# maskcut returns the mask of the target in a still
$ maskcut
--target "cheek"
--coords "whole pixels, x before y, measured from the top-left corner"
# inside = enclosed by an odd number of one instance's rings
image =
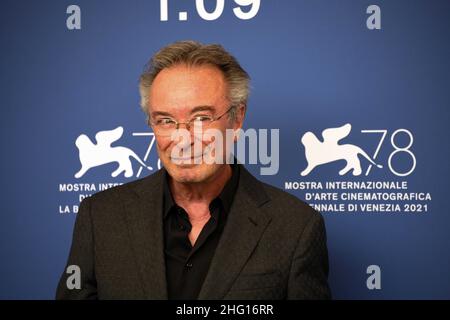
[[[220,130],[215,131],[211,134],[205,136],[205,139],[204,144],[206,145],[211,144],[215,146],[217,148],[224,148],[231,143],[232,144],[234,140],[233,132],[234,132],[232,128],[223,128]],[[218,137],[215,136],[218,135]]]
[[[163,138],[159,137],[161,138],[156,138],[157,149],[162,153],[163,153],[168,149],[171,144],[171,142],[170,138]]]

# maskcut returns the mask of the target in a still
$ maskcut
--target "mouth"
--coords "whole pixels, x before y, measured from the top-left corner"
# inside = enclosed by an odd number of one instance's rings
[[[171,161],[176,162],[182,162],[193,161],[195,160],[203,157],[203,154],[198,156],[192,157],[186,157],[184,158],[178,157],[179,158],[175,157],[170,157]]]
[[[211,147],[207,146],[202,154],[196,156],[186,157],[174,157],[170,156],[171,161],[176,163],[185,162],[185,164],[198,164],[193,161],[195,161],[204,157],[206,157],[211,150]]]

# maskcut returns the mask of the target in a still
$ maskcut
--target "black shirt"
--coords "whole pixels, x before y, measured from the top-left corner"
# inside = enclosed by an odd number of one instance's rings
[[[235,164],[231,164],[232,170],[232,175],[225,185],[218,197],[211,201],[209,208],[211,217],[201,231],[193,247],[191,244],[188,235],[191,229],[191,225],[186,211],[174,202],[170,189],[168,181],[167,172],[164,184],[164,198],[163,202],[165,255],[168,296],[169,299],[197,299],[203,283],[209,269],[210,263],[213,257],[221,235],[238,185],[239,177],[239,167]]]

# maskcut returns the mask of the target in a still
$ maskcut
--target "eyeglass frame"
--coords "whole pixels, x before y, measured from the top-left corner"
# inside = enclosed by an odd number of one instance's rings
[[[172,120],[175,122],[175,128],[172,130],[178,130],[181,123],[185,125],[187,130],[190,131],[190,127],[194,127],[190,124],[194,122],[193,119],[190,120],[186,122],[180,122],[175,119]],[[230,111],[236,107],[236,105],[231,105],[224,113],[220,115],[215,117],[211,117],[211,119],[210,123],[220,120],[223,116],[230,112]],[[153,128],[155,125],[152,121],[151,117],[149,116],[147,119],[147,125]]]

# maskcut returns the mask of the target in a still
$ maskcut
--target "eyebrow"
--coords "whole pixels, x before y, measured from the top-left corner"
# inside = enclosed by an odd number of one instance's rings
[[[172,115],[170,113],[166,112],[158,111],[154,111],[156,112],[151,112],[151,116],[153,117],[158,116],[167,116],[172,117]]]
[[[204,111],[215,111],[215,107],[214,106],[204,105],[200,105],[202,106],[197,106],[192,109],[190,113],[192,114],[197,112]]]
[[[190,114],[193,114],[202,111],[215,111],[215,107],[214,106],[206,105],[201,105],[193,108],[190,112]],[[166,116],[173,117],[170,113],[162,111],[154,111],[156,112],[151,112],[152,117],[159,116]]]

